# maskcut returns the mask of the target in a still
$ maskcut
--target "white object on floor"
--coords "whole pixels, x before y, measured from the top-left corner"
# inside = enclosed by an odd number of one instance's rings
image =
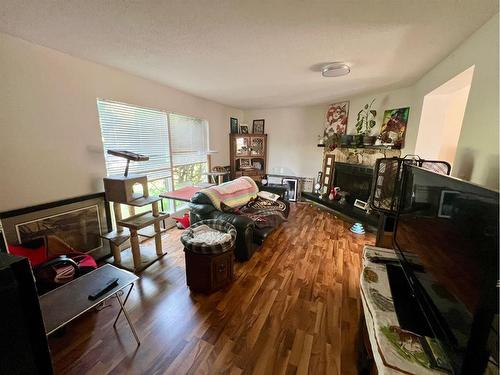
[[[190,242],[197,244],[215,245],[231,241],[231,234],[221,232],[217,230],[213,229],[206,225],[201,225],[192,229],[193,233],[193,238]]]

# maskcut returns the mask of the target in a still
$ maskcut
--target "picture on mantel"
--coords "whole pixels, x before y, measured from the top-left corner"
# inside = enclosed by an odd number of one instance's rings
[[[348,119],[349,111],[349,101],[342,102],[336,103],[330,105],[327,112],[326,117],[325,129],[324,134],[325,138],[331,137],[335,134],[339,135],[346,134],[347,128]]]
[[[404,141],[408,122],[409,114],[410,107],[387,110],[385,110],[381,130],[379,138],[383,144],[389,144],[396,148],[400,149],[404,147]]]

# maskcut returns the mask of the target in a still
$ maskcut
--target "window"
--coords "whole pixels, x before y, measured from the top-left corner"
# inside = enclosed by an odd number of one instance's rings
[[[125,150],[135,152],[149,156],[149,160],[144,162],[131,162],[129,173],[134,174],[146,174],[148,178],[150,195],[154,195],[203,181],[205,177],[203,173],[207,171],[207,160],[206,155],[208,122],[202,119],[105,100],[98,99],[97,104],[105,156],[107,175],[123,175],[127,160],[106,154],[108,149]],[[164,200],[164,209],[172,212],[185,206],[178,203],[175,208],[170,200]]]

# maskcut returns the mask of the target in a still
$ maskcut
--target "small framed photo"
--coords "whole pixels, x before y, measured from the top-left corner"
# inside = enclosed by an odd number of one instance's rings
[[[253,168],[257,169],[258,170],[262,170],[262,166],[261,162],[257,161],[253,161],[252,164]]]
[[[263,119],[256,119],[258,120],[253,120],[253,133],[256,134],[264,134],[264,130],[265,120]]]
[[[359,199],[356,199],[354,203],[354,206],[363,210],[366,211],[368,207],[368,203]]]
[[[237,134],[238,132],[238,119],[236,118],[232,118],[231,116],[230,121],[230,130],[231,134]]]
[[[251,163],[251,159],[247,158],[241,158],[240,157],[239,162],[240,160],[239,169],[251,169],[252,167]]]
[[[239,133],[242,134],[249,134],[249,126],[246,124],[242,124],[240,125],[239,126]]]
[[[288,200],[292,202],[296,202],[298,197],[297,198],[298,188],[298,179],[294,178],[283,178],[282,183],[287,189],[287,196]]]

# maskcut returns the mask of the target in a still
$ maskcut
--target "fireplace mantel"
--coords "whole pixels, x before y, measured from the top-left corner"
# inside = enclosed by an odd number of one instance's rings
[[[339,162],[353,164],[357,164],[369,166],[373,167],[377,159],[382,158],[400,157],[402,151],[397,149],[379,148],[354,148],[340,147],[332,151],[325,151],[323,156],[330,155],[335,155],[335,162]]]

